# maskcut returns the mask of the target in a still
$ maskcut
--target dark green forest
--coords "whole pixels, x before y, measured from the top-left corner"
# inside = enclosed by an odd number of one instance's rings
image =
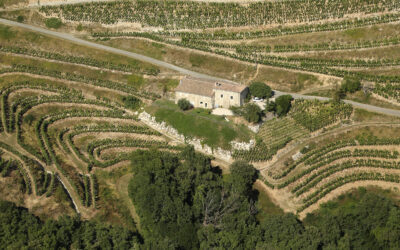
[[[42,221],[24,209],[4,201],[0,202],[0,247],[7,249],[229,249],[400,249],[400,208],[390,199],[383,195],[368,192],[363,189],[348,202],[342,204],[338,201],[327,203],[316,213],[310,215],[302,222],[294,214],[273,215],[263,216],[262,222],[257,220],[257,191],[252,189],[253,184],[257,177],[257,173],[253,166],[245,162],[232,163],[230,175],[223,175],[220,169],[211,166],[211,160],[188,147],[179,156],[153,150],[149,151],[137,151],[132,156],[132,168],[134,175],[130,182],[129,194],[141,219],[141,235],[120,227],[111,226],[99,221],[82,221],[77,217],[62,217],[57,220]]]
[[[121,227],[116,227],[93,221],[83,221],[78,217],[72,217],[64,216],[56,220],[49,219],[44,222],[35,216],[29,213],[27,209],[15,206],[12,202],[0,201],[0,248],[3,249],[130,249],[138,245],[139,241],[137,235]]]

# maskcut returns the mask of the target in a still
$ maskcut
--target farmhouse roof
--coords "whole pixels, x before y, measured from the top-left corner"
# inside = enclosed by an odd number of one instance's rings
[[[176,89],[174,90],[177,92],[181,92],[206,96],[212,97],[213,95],[213,90],[214,82],[206,80],[196,78],[192,78],[186,77],[182,79],[181,79],[180,83]]]
[[[214,90],[221,90],[240,93],[246,88],[246,86],[237,84],[230,83],[222,81],[214,81],[203,79],[191,77],[184,77],[180,82],[178,86],[175,91],[200,95],[207,96],[213,96]]]

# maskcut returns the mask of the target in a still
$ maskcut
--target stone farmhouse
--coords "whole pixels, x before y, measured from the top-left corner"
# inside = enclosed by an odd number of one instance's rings
[[[195,107],[210,109],[217,108],[228,108],[232,106],[242,106],[246,97],[248,90],[247,86],[231,83],[220,81],[213,81],[190,77],[184,77],[180,82],[178,86],[175,90],[175,100],[177,103],[179,99],[185,98]]]

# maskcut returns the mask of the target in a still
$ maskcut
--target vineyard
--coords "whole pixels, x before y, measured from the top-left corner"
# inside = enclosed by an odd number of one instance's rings
[[[110,0],[32,7],[15,11],[0,10],[1,17],[19,21],[44,27],[51,19],[60,24],[46,29],[94,42],[99,46],[86,47],[25,31],[21,28],[0,25],[0,170],[1,180],[12,179],[20,192],[36,199],[56,199],[61,188],[75,210],[85,219],[95,217],[108,222],[122,222],[140,231],[140,219],[127,191],[129,178],[137,177],[129,163],[133,151],[157,149],[164,158],[181,153],[185,146],[174,139],[200,145],[204,152],[214,153],[213,163],[228,168],[235,160],[245,160],[259,170],[258,185],[286,212],[297,213],[301,218],[354,186],[375,184],[400,187],[400,144],[398,124],[400,120],[379,108],[390,109],[398,114],[400,99],[400,0],[297,0],[240,2],[220,1],[137,0],[133,1]],[[182,77],[177,70],[227,79],[245,84],[264,82],[277,93],[290,93],[294,98],[286,115],[280,116],[275,94],[276,107],[268,106],[259,124],[251,124],[240,117],[219,116],[202,109],[181,110],[173,101],[173,89]],[[157,66],[128,57],[110,52],[103,45],[149,57]],[[138,116],[145,110],[159,126],[148,127]],[[354,93],[343,88],[348,79],[360,84]],[[312,100],[311,95],[333,97],[334,101]],[[358,108],[339,100],[343,98],[358,102]],[[221,203],[229,203],[221,193]],[[251,95],[246,101],[257,102]],[[300,94],[307,99],[296,99]]]
[[[238,150],[234,151],[233,157],[237,159],[243,159],[252,162],[261,162],[269,160],[281,149],[291,142],[299,142],[303,139],[310,136],[312,132],[322,129],[339,122],[343,122],[351,116],[353,109],[351,105],[342,103],[336,103],[332,101],[306,100],[299,99],[294,101],[292,109],[286,117],[273,119],[265,122],[261,127],[256,136],[258,139],[256,146],[249,151],[243,150]]]
[[[1,152],[0,165],[1,176],[9,176],[11,171],[16,171],[20,177],[20,190],[35,197],[51,197],[57,185],[62,185],[70,197],[74,204],[75,209],[85,217],[90,217],[92,212],[105,205],[99,197],[99,193],[96,173],[99,169],[107,171],[129,164],[130,153],[136,150],[158,149],[167,154],[178,154],[183,147],[172,144],[157,132],[142,124],[136,117],[135,112],[144,102],[153,100],[156,96],[152,94],[140,92],[120,83],[83,78],[76,75],[66,75],[59,72],[45,70],[41,68],[29,67],[22,65],[16,65],[10,68],[3,68],[1,72],[1,91],[0,148]],[[108,98],[103,98],[93,95],[94,90],[101,90],[109,93]],[[126,103],[127,97],[140,105],[133,107],[131,103]],[[29,76],[17,76],[28,72]],[[51,80],[45,76],[52,76]]]
[[[74,23],[101,24],[106,25],[101,29],[95,29],[91,34],[92,38],[111,44],[127,43],[131,40],[132,45],[139,40],[147,40],[176,47],[187,48],[233,59],[248,63],[280,68],[286,70],[293,70],[342,78],[346,76],[357,77],[363,81],[376,83],[372,92],[388,100],[398,101],[400,76],[396,70],[386,73],[384,71],[400,66],[399,54],[400,38],[399,13],[400,5],[398,1],[391,0],[379,1],[374,0],[364,1],[357,0],[335,1],[314,1],[292,0],[293,1],[259,2],[247,4],[233,3],[211,3],[183,1],[135,1],[131,2],[119,1],[40,7],[39,13],[47,17],[57,16],[67,22]],[[134,31],[111,27],[119,23],[132,23],[139,24],[143,27]],[[278,89],[283,87],[278,83],[273,86]],[[377,73],[368,72],[373,67]]]
[[[311,1],[299,0],[294,1],[264,2],[253,3],[246,6],[234,3],[205,3],[174,1],[163,2],[157,1],[146,1],[124,2],[124,1],[105,3],[91,3],[72,5],[57,7],[42,7],[41,11],[48,15],[61,14],[66,20],[97,22],[107,24],[115,23],[119,21],[124,22],[138,22],[149,26],[160,27],[164,27],[167,29],[190,29],[255,25],[277,24],[301,22],[310,22],[318,20],[331,19],[339,19],[347,15],[362,13],[377,13],[387,11],[394,11],[400,8],[398,1],[392,0],[379,1],[381,4],[377,5],[377,0],[362,1],[358,0],[338,1],[331,1],[327,3],[316,0]]]
[[[266,184],[271,188],[284,193],[288,192],[297,213],[304,214],[313,210],[312,206],[318,204],[336,190],[351,184],[363,181],[378,182],[400,183],[399,166],[399,139],[385,136],[375,136],[373,131],[377,127],[368,127],[363,129],[356,129],[348,133],[341,134],[338,138],[333,141],[328,139],[307,144],[300,152],[300,156],[295,160],[291,160],[289,164],[278,163],[268,170],[264,170],[265,180]],[[399,128],[391,128],[389,126],[384,129],[389,133],[396,133]]]

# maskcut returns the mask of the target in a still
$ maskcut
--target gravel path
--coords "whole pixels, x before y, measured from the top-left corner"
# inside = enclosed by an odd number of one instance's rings
[[[193,71],[168,63],[146,56],[139,54],[123,50],[100,44],[88,41],[78,38],[66,33],[57,32],[39,27],[12,21],[0,18],[0,23],[11,26],[23,28],[62,39],[81,45],[109,52],[118,54],[165,68],[176,71],[184,75],[188,75],[195,77],[211,80],[224,81],[228,81],[228,80]],[[378,107],[376,106],[360,103],[348,100],[343,101],[352,105],[357,108],[361,108],[370,111],[387,115],[393,116],[400,117],[400,110],[391,109]],[[331,98],[323,97],[302,95],[302,94],[282,92],[280,91],[275,91],[276,96],[284,94],[290,94],[296,99],[309,99],[328,100]]]

